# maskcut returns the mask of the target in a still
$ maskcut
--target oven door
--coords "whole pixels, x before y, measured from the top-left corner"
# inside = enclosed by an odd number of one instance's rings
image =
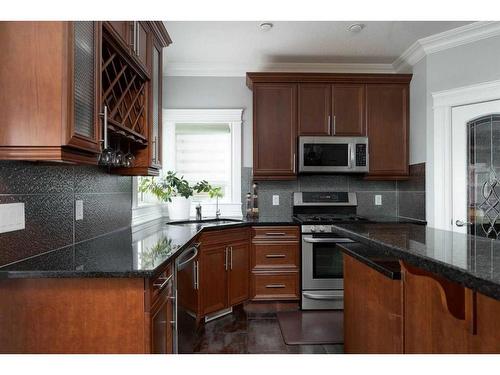
[[[338,238],[331,234],[327,235],[303,235],[302,238],[302,282],[303,290],[343,290],[343,258],[341,250],[336,245],[337,243],[354,242],[347,238]]]

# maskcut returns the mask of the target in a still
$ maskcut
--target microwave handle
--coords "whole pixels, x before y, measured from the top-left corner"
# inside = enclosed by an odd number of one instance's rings
[[[353,143],[348,143],[348,168],[351,169],[352,167],[353,161],[352,144]]]

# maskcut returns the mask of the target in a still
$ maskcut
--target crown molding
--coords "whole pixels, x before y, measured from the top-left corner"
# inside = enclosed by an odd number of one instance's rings
[[[383,64],[349,63],[278,63],[256,64],[245,64],[209,63],[171,63],[167,62],[165,68],[164,75],[169,76],[194,76],[245,77],[247,72],[257,71],[262,72],[289,72],[312,73],[384,73],[386,74],[395,73],[393,65],[389,63]]]
[[[407,69],[420,61],[423,57],[437,52],[474,42],[494,36],[500,35],[500,21],[479,21],[473,23],[420,39],[413,44],[398,57],[393,63],[393,69],[398,72]]]

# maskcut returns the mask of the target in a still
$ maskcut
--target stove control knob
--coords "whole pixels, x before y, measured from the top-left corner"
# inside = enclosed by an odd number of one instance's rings
[[[322,224],[319,228],[320,233],[321,232],[324,232],[325,230],[325,228]]]

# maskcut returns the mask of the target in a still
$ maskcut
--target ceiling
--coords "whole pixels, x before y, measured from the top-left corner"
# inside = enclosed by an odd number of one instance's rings
[[[260,30],[260,22],[246,21],[239,22],[227,21],[174,21],[165,23],[174,43],[165,50],[165,69],[168,75],[169,66],[188,64],[208,65],[221,64],[227,66],[236,65],[248,67],[257,67],[263,64],[304,63],[325,63],[390,64],[417,40],[435,34],[464,25],[471,22],[439,21],[375,21],[359,22],[365,24],[365,28],[359,33],[348,32],[347,27],[354,22],[340,21],[290,21],[272,22],[274,27],[266,32]]]

